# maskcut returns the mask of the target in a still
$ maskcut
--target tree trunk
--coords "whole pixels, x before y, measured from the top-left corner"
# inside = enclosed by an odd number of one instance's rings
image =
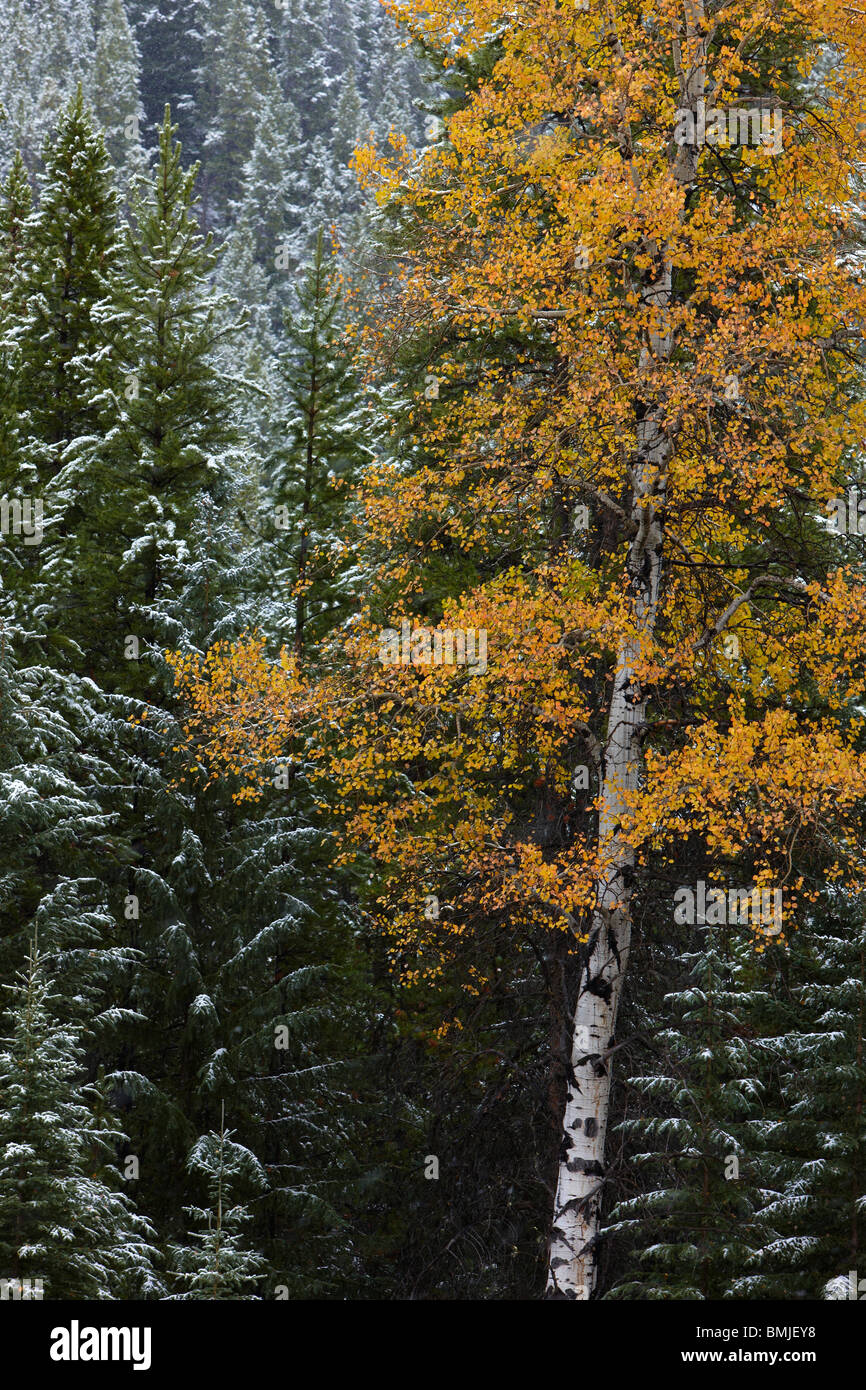
[[[605,1180],[605,1144],[611,1084],[611,1055],[630,946],[634,851],[623,838],[624,792],[637,787],[642,764],[642,743],[646,728],[646,699],[637,672],[642,652],[654,633],[661,594],[665,501],[672,442],[661,403],[649,404],[638,402],[637,449],[631,473],[631,518],[633,533],[626,566],[634,630],[618,649],[604,743],[598,836],[599,876],[589,938],[581,968],[573,1021],[571,1068],[564,1112],[557,1187],[551,1236],[547,1297],[584,1301],[590,1299],[596,1284],[601,1207]],[[650,244],[654,267],[641,287],[641,301],[654,316],[639,366],[639,377],[650,378],[654,362],[670,358],[672,267],[667,246]],[[706,50],[702,0],[686,0],[682,37],[673,39],[674,61],[679,80],[681,106],[695,111],[706,89]],[[683,187],[696,180],[698,145],[672,146],[670,161],[671,177]],[[620,140],[623,159],[630,158],[630,134],[626,128]]]
[[[571,1073],[568,1084],[550,1254],[548,1296],[588,1300],[594,1286],[601,1200],[604,1181],[604,1153],[610,1086],[610,1056],[630,944],[630,896],[635,853],[622,836],[623,791],[636,787],[641,763],[641,743],[646,723],[646,700],[635,672],[643,637],[652,636],[660,592],[664,499],[670,445],[656,421],[648,418],[641,426],[646,446],[636,471],[631,513],[638,530],[630,548],[628,570],[638,632],[618,652],[605,741],[599,827],[599,857],[604,867],[597,884],[597,897],[586,954],[579,977],[572,1038]]]

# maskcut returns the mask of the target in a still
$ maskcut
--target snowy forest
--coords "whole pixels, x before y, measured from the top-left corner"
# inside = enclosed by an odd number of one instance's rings
[[[866,1294],[866,597],[866,14],[835,0],[229,0],[0,0],[0,1300],[839,1301]]]

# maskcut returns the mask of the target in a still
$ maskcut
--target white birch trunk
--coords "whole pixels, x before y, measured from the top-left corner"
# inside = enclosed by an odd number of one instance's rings
[[[547,1298],[588,1301],[596,1284],[601,1205],[605,1178],[605,1145],[611,1078],[611,1054],[630,945],[634,853],[622,839],[623,791],[637,786],[642,763],[642,742],[646,727],[646,700],[636,673],[643,642],[653,636],[660,599],[665,497],[672,444],[659,408],[648,410],[638,422],[636,460],[632,473],[631,519],[634,527],[627,568],[635,632],[618,650],[604,744],[598,839],[599,856],[604,867],[597,884],[596,905],[578,987],[550,1250]],[[673,43],[682,103],[694,111],[705,94],[705,44],[702,0],[686,0],[683,43]],[[656,310],[656,330],[650,332],[640,365],[641,376],[650,373],[652,360],[667,359],[672,346],[668,320],[671,301],[672,267],[666,246],[655,247],[655,279],[641,288],[642,303]],[[671,153],[671,175],[683,186],[695,181],[698,147],[682,146]]]
[[[635,854],[621,836],[620,827],[624,812],[623,791],[637,786],[647,705],[635,673],[642,638],[652,635],[660,594],[664,496],[670,445],[654,418],[641,423],[645,445],[635,478],[631,515],[639,528],[630,548],[628,568],[638,635],[624,643],[618,654],[604,749],[604,771],[599,820],[599,852],[607,867],[597,886],[597,903],[578,987],[550,1255],[548,1296],[588,1300],[595,1283],[596,1251],[604,1173],[604,1156],[610,1082],[609,1050],[613,1045],[616,1021],[630,945],[630,893]],[[670,266],[665,273],[669,294]]]

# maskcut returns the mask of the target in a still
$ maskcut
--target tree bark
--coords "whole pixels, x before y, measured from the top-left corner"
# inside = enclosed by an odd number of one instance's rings
[[[550,1254],[548,1296],[587,1300],[594,1288],[600,1212],[605,1173],[604,1157],[611,1070],[609,1051],[614,1043],[616,1020],[629,953],[631,929],[630,898],[635,856],[620,827],[625,813],[624,791],[636,787],[641,763],[641,742],[646,725],[646,699],[636,672],[643,640],[652,636],[661,590],[664,500],[670,444],[654,415],[641,422],[644,446],[635,474],[631,514],[637,528],[628,557],[628,582],[633,596],[636,632],[618,651],[607,725],[599,824],[599,854],[602,865],[586,955],[579,977],[572,1038],[571,1072],[568,1083]]]
[[[611,1085],[611,1056],[631,941],[631,897],[636,855],[623,835],[624,793],[638,786],[648,703],[638,675],[641,656],[654,633],[661,598],[665,503],[672,444],[662,401],[653,402],[650,381],[654,362],[669,359],[671,348],[670,315],[673,270],[667,245],[650,245],[654,267],[641,288],[641,300],[653,319],[639,363],[639,379],[647,380],[647,396],[637,403],[636,457],[630,471],[632,537],[627,560],[627,583],[634,629],[618,650],[606,726],[598,829],[599,875],[589,937],[580,973],[573,1022],[571,1064],[563,1119],[558,1178],[550,1245],[547,1297],[583,1301],[590,1299],[596,1284],[603,1192],[606,1179],[605,1148]],[[681,106],[695,111],[706,90],[706,40],[702,0],[686,0],[682,31],[673,38],[674,60],[679,80]],[[686,188],[697,178],[698,145],[673,146],[668,161],[672,178]],[[619,139],[624,160],[630,156],[630,132],[624,128]]]

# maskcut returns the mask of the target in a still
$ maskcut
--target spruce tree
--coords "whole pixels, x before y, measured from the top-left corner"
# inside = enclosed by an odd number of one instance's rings
[[[96,47],[90,89],[96,119],[105,132],[106,145],[115,167],[125,169],[127,179],[143,169],[143,145],[145,114],[140,91],[141,67],[138,46],[126,12],[124,0],[103,0],[99,13]]]
[[[203,40],[202,86],[197,100],[204,133],[202,152],[202,196],[206,226],[213,229],[227,227],[230,210],[240,194],[244,166],[253,147],[257,126],[264,102],[277,94],[277,82],[270,63],[270,37],[265,17],[257,0],[217,0],[207,7]]]
[[[223,250],[217,274],[217,288],[224,296],[218,319],[219,327],[227,331],[216,349],[214,361],[221,378],[232,383],[235,400],[234,418],[245,448],[238,464],[238,489],[235,503],[241,526],[241,539],[250,540],[255,533],[252,521],[260,504],[266,464],[275,447],[278,433],[273,402],[279,399],[278,340],[274,327],[275,307],[268,286],[268,275],[256,258],[252,228],[245,218],[241,218]]]
[[[351,1156],[328,1162],[330,1136],[347,1084],[335,1063],[357,1052],[357,1025],[343,1020],[332,975],[346,973],[350,949],[339,942],[340,896],[321,880],[323,841],[311,822],[312,794],[298,777],[289,796],[272,788],[269,806],[240,811],[225,789],[201,789],[176,755],[170,683],[160,652],[167,647],[203,652],[213,641],[261,623],[261,604],[253,609],[261,546],[244,547],[232,510],[245,475],[235,437],[236,393],[227,389],[231,363],[228,328],[233,316],[207,286],[214,258],[210,244],[197,237],[191,217],[192,177],[183,175],[167,118],[158,169],[136,215],[116,312],[104,325],[115,352],[103,402],[106,422],[103,456],[113,470],[106,492],[120,540],[105,523],[100,531],[107,556],[126,546],[118,562],[91,566],[91,581],[103,619],[98,662],[114,716],[132,717],[125,729],[106,720],[117,775],[108,802],[117,814],[130,852],[111,874],[115,900],[133,904],[123,923],[125,943],[145,956],[122,1004],[148,1021],[115,1058],[110,1080],[124,1099],[132,1149],[140,1157],[142,1202],[167,1235],[178,1235],[183,1192],[164,1175],[175,1170],[192,1140],[212,1123],[214,1103],[226,1099],[246,1145],[283,1174],[257,1219],[256,1240],[266,1239],[282,1282],[301,1288],[315,1267],[332,1281],[347,1262],[346,1240],[332,1240]],[[288,1014],[305,1050],[288,1065],[274,1045],[275,1020]],[[173,525],[142,531],[129,543],[130,521],[149,506]],[[122,399],[115,384],[140,361],[137,390]],[[138,659],[123,667],[124,630],[140,636]],[[299,1208],[305,1212],[305,1236],[287,1252],[286,1233],[299,1223]],[[321,1112],[323,1069],[335,1077]],[[304,1062],[316,1049],[322,1060],[312,1069]],[[300,1163],[289,1157],[303,1135]]]
[[[190,1234],[190,1245],[173,1247],[177,1282],[184,1290],[172,1297],[184,1300],[242,1300],[260,1297],[254,1290],[261,1281],[264,1262],[260,1254],[244,1247],[243,1228],[250,1222],[250,1214],[242,1193],[259,1194],[268,1184],[262,1167],[249,1149],[233,1141],[232,1132],[225,1129],[224,1108],[219,1129],[202,1136],[192,1148],[187,1161],[188,1171],[207,1186],[208,1207],[185,1206],[185,1213],[200,1229]]]
[[[0,1042],[0,1267],[5,1278],[43,1280],[45,1297],[52,1299],[146,1298],[161,1293],[151,1226],[137,1214],[109,1165],[123,1136],[95,1120],[92,1109],[94,1090],[82,1084],[82,1048],[73,1028],[58,1021],[54,1008],[56,1000],[46,973],[46,961],[33,940],[26,966],[14,986],[8,986],[10,1032]]]
[[[270,1288],[284,1286],[295,1294],[339,1291],[356,1255],[346,1211],[354,1207],[368,1151],[363,1129],[366,1108],[351,1097],[365,1073],[365,1019],[371,1013],[349,884],[331,867],[336,848],[318,822],[316,790],[304,768],[262,769],[262,799],[237,805],[225,785],[206,787],[180,758],[161,759],[160,780],[174,774],[171,789],[152,776],[140,794],[138,812],[161,816],[148,832],[150,872],[141,874],[141,921],[138,939],[153,966],[133,997],[137,1008],[158,1023],[136,1065],[157,1080],[164,1100],[144,1095],[135,1123],[149,1156],[154,1115],[162,1116],[163,1149],[175,1149],[186,1127],[199,1134],[213,1123],[214,1105],[225,1100],[243,1142],[267,1168],[271,1187],[255,1210],[255,1243],[268,1255]],[[213,502],[203,509],[190,536],[182,589],[159,607],[173,645],[189,653],[253,625],[263,627],[263,604],[254,598],[261,545],[255,544],[227,571],[214,559],[224,552],[223,532],[229,523]],[[151,758],[182,740],[170,726],[149,727],[162,717],[153,709],[141,736]]]
[[[80,86],[45,149],[45,172],[40,182],[38,205],[27,230],[26,317],[21,329],[22,361],[22,392],[37,459],[36,466],[40,481],[54,480],[66,461],[65,449],[79,437],[93,433],[97,427],[96,370],[107,349],[96,322],[97,309],[106,293],[107,279],[116,261],[118,246],[117,202],[111,166],[101,133],[96,132]]]
[[[766,1205],[769,1166],[764,1152],[772,1124],[763,1111],[773,1055],[744,1020],[767,998],[757,982],[749,982],[751,942],[712,925],[697,926],[701,939],[698,949],[681,952],[677,958],[684,977],[662,1002],[668,1026],[653,1029],[653,1043],[660,1052],[659,1066],[652,1073],[628,1078],[628,1090],[638,1098],[638,1114],[621,1121],[620,1132],[631,1142],[633,1163],[642,1177],[642,1192],[621,1202],[612,1213],[608,1233],[627,1232],[633,1237],[631,1268],[607,1297],[710,1300],[734,1296],[741,1274],[766,1235],[756,1215]]]
[[[0,107],[7,117],[0,125],[0,168],[5,173],[18,150],[31,171],[39,168],[45,140],[80,83],[89,86],[94,53],[93,0],[42,0],[38,5],[31,0],[8,0],[0,29]]]
[[[236,225],[246,224],[251,234],[254,252],[261,266],[266,269],[277,292],[284,286],[286,279],[279,252],[285,244],[290,244],[304,222],[301,175],[305,155],[301,140],[299,115],[292,102],[275,90],[262,102],[252,147],[243,169],[243,182],[238,201]]]
[[[342,77],[336,111],[333,144],[333,154],[338,168],[346,168],[356,147],[368,133],[369,125],[358,91],[354,70],[349,67]],[[357,191],[353,188],[354,202],[358,199]]]
[[[17,299],[17,278],[24,264],[25,242],[25,228],[33,203],[32,188],[21,152],[16,152],[8,175],[3,185],[0,206],[0,300],[4,314],[10,312]]]
[[[281,86],[284,93],[295,105],[301,117],[304,142],[311,142],[317,135],[325,137],[329,134],[332,114],[336,104],[339,81],[337,74],[338,65],[332,56],[334,43],[340,37],[329,32],[329,0],[290,0],[282,14],[279,39],[279,69]]]
[[[91,76],[95,47],[94,0],[49,0],[48,5],[39,5],[39,16],[43,37],[46,73],[55,79],[67,82],[73,91],[77,85],[88,85]]]
[[[780,1298],[822,1298],[826,1284],[857,1271],[862,1279],[866,1188],[864,1100],[866,1096],[866,924],[863,899],[831,888],[794,934],[785,952],[775,952],[767,967],[772,998],[760,1014],[760,1024],[775,1055],[781,1095],[773,1117],[770,1154],[773,1191],[760,1212],[761,1242],[737,1286],[739,1295]]]
[[[126,0],[127,10],[141,55],[142,93],[148,128],[158,130],[166,105],[170,106],[179,127],[181,142],[191,160],[200,157],[205,130],[196,99],[202,80],[202,35],[210,5],[204,0]]]
[[[346,346],[341,339],[341,293],[337,268],[326,252],[323,233],[319,231],[311,258],[303,269],[296,311],[285,317],[286,348],[280,363],[286,407],[281,414],[283,437],[272,463],[270,487],[278,538],[272,548],[274,580],[285,595],[292,588],[294,645],[298,654],[347,614],[349,604],[348,565],[339,537],[341,523],[346,521],[346,486],[372,452],[368,417]]]
[[[110,896],[105,865],[122,863],[127,850],[104,800],[115,774],[109,761],[88,746],[88,732],[103,718],[90,683],[27,658],[28,649],[38,651],[37,634],[21,627],[6,596],[0,595],[0,932],[0,976],[10,979],[34,930],[69,991],[64,1018],[83,1023],[103,1042],[128,1021],[115,1010],[136,958],[119,939],[118,916]]]
[[[40,129],[42,116],[40,98],[42,93],[43,63],[38,17],[27,0],[12,0],[5,10],[4,23],[0,28],[0,105],[4,118],[0,125],[0,167],[5,173],[16,153],[22,153],[28,167],[34,168],[38,161],[45,129]]]
[[[44,538],[22,555],[22,596],[26,588],[26,611],[35,623],[48,604],[55,620],[50,638],[56,659],[71,669],[93,671],[81,649],[93,627],[88,596],[75,572],[83,562],[88,515],[98,502],[99,374],[110,350],[99,324],[118,252],[117,195],[102,136],[95,131],[80,88],[61,119],[55,138],[47,144],[38,204],[25,225],[19,289],[13,309],[16,321],[7,327],[17,354],[18,445],[5,485],[41,505],[44,516]]]
[[[166,108],[154,173],[132,199],[132,224],[126,237],[122,270],[100,326],[112,350],[102,375],[100,468],[91,472],[95,503],[89,517],[86,541],[79,537],[79,555],[86,549],[90,605],[97,604],[104,620],[90,643],[108,689],[138,690],[136,656],[155,640],[155,603],[172,592],[174,568],[185,550],[186,537],[202,494],[225,500],[237,450],[236,430],[230,414],[230,394],[215,370],[215,352],[221,340],[231,333],[209,281],[218,259],[210,237],[202,236],[195,213],[197,165],[185,171],[170,114]]]
[[[11,502],[16,496],[22,507],[29,501],[33,518],[34,497],[26,492],[27,485],[23,473],[21,401],[19,384],[21,353],[18,335],[23,313],[25,291],[21,272],[26,262],[27,227],[32,205],[32,190],[22,157],[17,154],[0,193],[0,496]],[[18,554],[16,546],[9,546],[5,578],[6,589],[14,586],[21,570],[25,552]],[[0,544],[10,545],[3,534]],[[35,481],[31,472],[29,483]]]

